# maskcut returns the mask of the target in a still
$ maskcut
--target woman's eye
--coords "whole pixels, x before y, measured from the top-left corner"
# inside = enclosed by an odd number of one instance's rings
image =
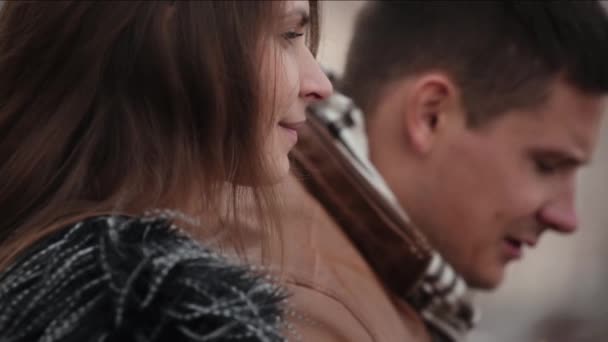
[[[283,32],[282,37],[285,39],[289,41],[296,39],[303,36],[305,34],[303,33],[302,33],[294,31],[289,31],[284,33]]]

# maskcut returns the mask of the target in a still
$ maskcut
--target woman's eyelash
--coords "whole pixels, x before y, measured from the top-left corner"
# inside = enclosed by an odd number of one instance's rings
[[[304,33],[302,33],[294,31],[289,31],[282,34],[283,38],[287,40],[292,40],[300,37],[304,35]]]

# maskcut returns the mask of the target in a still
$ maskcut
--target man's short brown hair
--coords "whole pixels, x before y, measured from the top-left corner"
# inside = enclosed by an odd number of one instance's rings
[[[510,109],[528,107],[541,103],[546,97],[550,82],[560,75],[577,88],[588,93],[608,93],[608,19],[605,11],[598,1],[522,2],[494,1],[490,2],[460,1],[378,1],[367,4],[359,16],[349,52],[343,80],[340,86],[366,112],[373,112],[384,87],[390,82],[434,70],[446,73],[460,89],[464,105],[469,115],[469,124],[475,125]]]

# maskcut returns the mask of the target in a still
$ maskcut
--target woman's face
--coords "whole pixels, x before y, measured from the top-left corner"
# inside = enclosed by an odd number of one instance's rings
[[[298,140],[298,130],[306,120],[305,111],[306,107],[313,102],[324,99],[332,93],[332,85],[323,72],[306,44],[306,38],[309,13],[309,1],[288,0],[285,4],[282,15],[273,38],[267,41],[271,45],[266,50],[261,64],[263,88],[268,95],[268,101],[272,116],[271,130],[265,138],[266,154],[269,160],[271,178],[273,182],[278,182],[288,174],[290,166],[288,154]]]

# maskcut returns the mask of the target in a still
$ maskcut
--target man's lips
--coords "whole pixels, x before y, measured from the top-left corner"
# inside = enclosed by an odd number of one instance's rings
[[[510,238],[505,238],[504,241],[504,250],[506,253],[509,259],[518,259],[522,257],[523,253],[523,246],[522,242],[516,239]]]
[[[518,259],[523,256],[523,246],[534,247],[537,243],[537,238],[517,237],[509,236],[504,239],[505,249],[510,258]]]
[[[510,236],[505,239],[519,245],[526,245],[531,248],[535,247],[538,241],[538,239],[534,237],[516,237]]]

